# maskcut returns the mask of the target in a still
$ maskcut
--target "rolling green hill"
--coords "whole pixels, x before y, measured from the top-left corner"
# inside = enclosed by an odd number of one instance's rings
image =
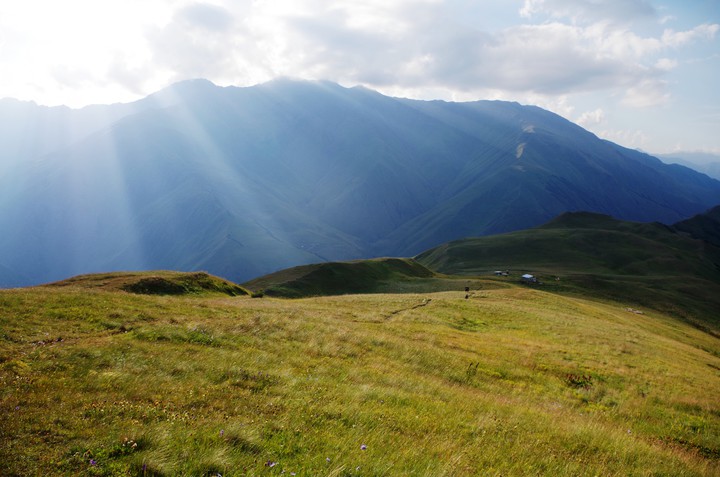
[[[272,475],[329,476],[403,475],[432,476],[643,475],[714,476],[720,472],[720,339],[652,309],[640,314],[629,312],[624,303],[569,297],[505,282],[503,288],[474,290],[467,300],[462,292],[351,295],[297,299],[230,297],[217,294],[149,295],[126,293],[114,280],[138,280],[130,277],[96,276],[30,289],[0,290],[0,471],[3,475],[120,476],[261,476]],[[428,275],[414,264],[406,262],[410,275]]]
[[[312,296],[363,293],[402,293],[495,288],[519,281],[523,273],[536,275],[545,291],[625,303],[629,307],[657,310],[686,320],[712,333],[720,333],[720,249],[712,244],[690,236],[678,226],[621,221],[605,215],[582,212],[564,214],[542,226],[518,232],[454,241],[429,250],[412,259],[388,259],[322,263],[284,270],[248,282],[243,285],[257,293],[294,298]],[[711,221],[712,215],[694,217],[693,223]],[[495,271],[511,271],[509,276],[495,277]]]
[[[52,288],[67,287],[112,291],[123,291],[136,294],[155,295],[192,295],[215,294],[234,296],[248,295],[248,291],[241,287],[224,279],[202,272],[189,273],[170,271],[153,271],[149,272],[115,272],[103,274],[95,274],[83,275],[45,285]]]
[[[588,213],[567,213],[543,226],[513,233],[454,241],[424,252],[414,259],[432,270],[451,275],[491,275],[493,271],[510,269],[516,280],[523,272],[538,275],[547,290],[616,300],[673,314],[703,326],[709,325],[716,331],[720,330],[720,259],[720,248],[701,240],[691,238],[670,227],[656,223],[637,223],[616,220],[608,216]]]
[[[460,290],[472,283],[477,284],[477,280],[457,279],[436,274],[412,259],[390,258],[368,260],[361,260],[346,262],[329,262],[296,267],[274,273],[246,282],[243,286],[257,293],[271,296],[291,298],[366,293],[393,293],[426,292],[448,290]]]
[[[674,228],[682,232],[688,233],[692,237],[703,240],[720,247],[720,205],[705,213],[697,215],[687,220],[675,224]]]
[[[603,215],[580,212],[565,214],[542,226],[512,233],[454,241],[418,255],[417,260],[434,270],[451,274],[485,273],[500,269],[533,269],[552,272],[594,273],[647,276],[656,275],[684,275],[695,274],[714,281],[720,279],[720,270],[714,265],[720,262],[720,250],[708,246],[699,240],[688,239],[663,224],[620,221]]]

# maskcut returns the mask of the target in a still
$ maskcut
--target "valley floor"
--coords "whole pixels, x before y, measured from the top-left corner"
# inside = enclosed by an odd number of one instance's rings
[[[649,310],[639,315],[620,303],[588,301],[512,285],[506,288],[472,290],[467,300],[464,292],[358,295],[303,299],[143,296],[73,287],[0,290],[0,474],[5,475],[406,475],[719,475],[720,466],[720,340],[686,324]]]

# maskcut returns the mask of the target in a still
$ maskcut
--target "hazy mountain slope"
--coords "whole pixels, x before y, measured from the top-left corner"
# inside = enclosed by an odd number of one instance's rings
[[[716,179],[720,179],[720,155],[708,153],[686,152],[675,152],[677,153],[659,154],[656,156],[668,164],[679,164],[690,168],[705,174]]]
[[[565,211],[586,210],[607,214],[625,220],[675,222],[692,214],[698,200],[711,204],[717,201],[717,182],[681,166],[669,166],[650,156],[612,144],[553,114],[538,108],[480,102],[452,105],[457,112],[451,116],[443,112],[448,121],[465,129],[482,131],[487,116],[496,117],[495,109],[502,109],[507,130],[514,130],[515,137],[505,136],[505,143],[498,142],[496,150],[469,164],[451,188],[454,195],[439,203],[425,214],[409,222],[388,237],[388,243],[403,245],[393,253],[407,255],[452,239],[518,230],[547,221]],[[417,106],[424,109],[438,106],[418,101]],[[481,112],[472,115],[463,109]],[[403,241],[402,237],[412,237],[410,241]]]
[[[154,101],[148,99],[129,104],[95,105],[76,110],[65,107],[51,107],[39,106],[34,103],[5,98],[0,100],[0,165],[0,180],[6,179],[12,181],[31,160],[70,146],[92,134],[108,127],[123,117],[137,113],[152,106]]]
[[[84,272],[114,269],[178,268],[191,270],[209,268],[236,276],[254,276],[274,267],[282,268],[298,263],[321,260],[326,257],[305,250],[285,236],[282,220],[311,229],[304,234],[309,241],[331,243],[323,251],[338,249],[341,256],[360,254],[340,232],[324,239],[328,226],[316,227],[321,233],[313,232],[314,219],[307,217],[294,218],[294,211],[275,212],[287,208],[286,202],[278,202],[271,190],[252,180],[251,176],[239,173],[223,152],[214,146],[212,140],[197,123],[188,123],[188,117],[202,121],[202,111],[188,114],[176,106],[140,114],[114,125],[112,129],[91,135],[68,151],[61,151],[36,162],[24,185],[22,195],[25,206],[12,209],[3,214],[7,232],[0,240],[5,250],[16,250],[20,252],[8,257],[8,265],[46,281]],[[222,266],[231,261],[232,267]],[[233,261],[238,254],[242,259]]]
[[[388,255],[411,255],[450,239],[521,229],[539,224],[567,210],[594,210],[626,219],[676,222],[720,203],[720,183],[705,176],[608,143],[553,114],[537,108],[502,102],[449,103],[399,100],[362,88],[347,89],[331,83],[279,80],[249,88],[221,88],[202,80],[178,84],[130,105],[99,106],[80,110],[42,108],[26,103],[0,102],[1,125],[15,123],[1,134],[0,211],[0,257],[6,267],[36,283],[94,271],[165,268],[209,271],[239,282],[289,266],[324,261]]]
[[[1,264],[0,265],[0,288],[10,288],[22,286],[24,284],[30,282],[28,278],[21,275],[7,267]]]

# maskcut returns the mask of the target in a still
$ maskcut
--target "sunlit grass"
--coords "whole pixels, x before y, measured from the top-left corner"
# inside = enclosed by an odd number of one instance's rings
[[[0,459],[9,475],[276,475],[441,475],[716,475],[720,470],[720,340],[652,311],[642,315],[627,312],[621,304],[590,302],[522,288],[475,291],[467,301],[461,292],[425,294],[344,296],[297,300],[237,298],[143,296],[68,288],[4,291],[0,293],[0,433]]]

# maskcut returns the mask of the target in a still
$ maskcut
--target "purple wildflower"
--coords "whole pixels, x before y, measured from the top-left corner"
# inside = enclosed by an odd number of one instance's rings
[[[279,463],[271,461],[267,461],[265,465],[266,466],[271,468],[277,465]]]
[[[93,460],[95,459],[90,459],[89,463],[91,466],[95,466],[97,465],[97,461]]]
[[[363,444],[360,447],[360,449],[364,451],[365,450],[367,449],[367,445]]]
[[[223,437],[224,435],[224,429],[221,429],[220,432],[220,437]]]

